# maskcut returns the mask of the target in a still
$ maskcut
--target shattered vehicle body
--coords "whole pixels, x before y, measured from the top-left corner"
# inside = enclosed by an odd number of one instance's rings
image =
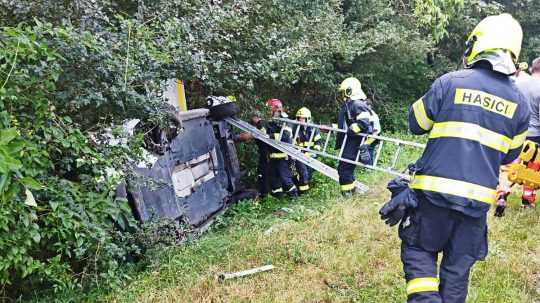
[[[166,143],[162,154],[152,159],[152,163],[148,166],[139,165],[135,170],[133,180],[127,180],[123,191],[131,205],[135,217],[142,223],[158,219],[167,219],[178,220],[191,226],[198,227],[210,221],[217,214],[224,210],[230,203],[242,198],[254,197],[256,192],[245,189],[240,182],[241,172],[236,150],[229,125],[223,121],[213,121],[209,119],[209,113],[206,108],[177,113],[178,130],[176,136]]]

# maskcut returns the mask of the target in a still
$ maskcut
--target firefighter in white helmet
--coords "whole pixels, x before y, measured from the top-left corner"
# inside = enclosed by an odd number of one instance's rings
[[[373,112],[367,104],[367,97],[362,89],[360,81],[357,78],[351,77],[344,80],[340,85],[338,89],[343,99],[344,103],[340,110],[338,117],[338,127],[347,131],[347,136],[343,133],[338,133],[336,143],[336,149],[340,150],[344,142],[342,157],[349,160],[355,161],[359,152],[360,152],[359,160],[366,164],[370,164],[370,156],[367,146],[360,147],[365,134],[372,134],[374,130],[373,125]],[[349,196],[358,192],[360,188],[355,180],[354,171],[357,165],[341,161],[338,166],[339,182],[341,187],[341,191],[344,196]]]

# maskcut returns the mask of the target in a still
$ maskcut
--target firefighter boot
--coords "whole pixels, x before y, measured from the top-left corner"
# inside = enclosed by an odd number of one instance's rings
[[[302,195],[308,192],[310,187],[309,188],[309,184],[299,184],[298,189],[298,194],[301,195]]]
[[[354,182],[348,185],[342,185],[341,187],[342,191],[341,192],[343,197],[349,198],[353,196],[354,195],[358,195],[366,193],[369,189],[368,187],[356,181],[354,181]]]
[[[295,185],[292,185],[287,191],[287,196],[290,198],[294,199],[298,198],[299,193]]]
[[[522,206],[521,204],[522,209],[527,209],[534,208],[535,204],[534,205],[536,198],[536,194],[534,189],[524,186],[523,189],[522,202]]]
[[[271,195],[276,198],[281,199],[284,195],[283,189],[281,187],[279,188],[274,189],[271,191]]]
[[[507,204],[507,197],[509,196],[510,192],[499,192],[498,194],[498,198],[496,204],[496,208],[494,214],[494,216],[498,217],[502,217],[504,216],[504,212]]]

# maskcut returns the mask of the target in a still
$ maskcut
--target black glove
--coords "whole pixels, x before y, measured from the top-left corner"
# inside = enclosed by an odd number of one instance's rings
[[[361,163],[367,164],[371,162],[371,156],[369,150],[369,146],[366,144],[359,146],[359,158]]]
[[[408,189],[409,182],[410,181],[404,178],[398,177],[391,181],[387,184],[387,188],[391,193],[391,198],[395,198],[398,194],[407,189]]]
[[[398,205],[397,208],[388,211],[384,209],[382,209],[388,205],[388,202],[380,211],[379,213],[381,214],[381,219],[386,222],[384,223],[392,227],[397,224],[402,220],[406,213],[407,208],[403,205]],[[387,213],[384,216],[383,213]],[[387,206],[390,207],[392,206]]]
[[[389,183],[387,187],[392,193],[392,199],[388,202],[380,209],[379,214],[381,215],[381,219],[385,221],[386,224],[393,226],[400,222],[405,215],[407,210],[416,208],[418,205],[418,201],[416,196],[413,190],[408,187],[409,182],[405,179],[401,178],[396,178]]]
[[[255,116],[251,118],[250,124],[256,127],[256,128],[261,129],[262,127],[263,121],[260,117],[256,116]]]

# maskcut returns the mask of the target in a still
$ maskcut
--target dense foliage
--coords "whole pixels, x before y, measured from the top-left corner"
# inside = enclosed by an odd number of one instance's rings
[[[0,0],[0,282],[6,296],[33,295],[28,291],[43,288],[64,290],[102,281],[115,282],[119,275],[118,265],[136,251],[132,241],[126,241],[119,231],[134,225],[126,201],[115,201],[113,190],[118,178],[106,173],[112,169],[122,173],[136,148],[106,147],[93,144],[89,134],[129,118],[140,118],[145,123],[160,123],[165,108],[161,93],[165,80],[173,78],[187,81],[189,107],[197,107],[207,94],[237,94],[246,115],[269,97],[280,97],[292,111],[304,104],[312,108],[319,120],[331,121],[338,105],[335,88],[343,78],[352,75],[359,77],[382,119],[384,129],[403,130],[406,108],[425,91],[433,79],[444,72],[459,67],[463,42],[468,31],[485,15],[505,11],[513,13],[522,22],[525,32],[524,61],[540,53],[539,4],[534,1],[426,0],[406,1],[358,0],[238,0],[231,1],[175,0],[136,1],[118,0],[89,1],[81,0],[60,1]]]
[[[0,89],[0,202],[0,283],[8,285],[4,290],[11,294],[18,292],[29,292],[34,286],[51,285],[56,289],[77,287],[97,276],[115,281],[118,262],[125,258],[129,246],[123,245],[122,234],[115,232],[113,222],[127,228],[126,224],[133,224],[127,202],[114,200],[114,187],[119,178],[104,173],[115,165],[114,161],[122,160],[124,151],[112,149],[99,149],[91,144],[86,134],[81,131],[80,125],[67,115],[60,114],[64,106],[53,96],[58,93],[66,58],[58,51],[63,43],[80,43],[69,30],[56,28],[37,22],[35,26],[20,26],[16,28],[5,28],[1,33],[0,58],[5,58],[4,66],[8,72]]]

